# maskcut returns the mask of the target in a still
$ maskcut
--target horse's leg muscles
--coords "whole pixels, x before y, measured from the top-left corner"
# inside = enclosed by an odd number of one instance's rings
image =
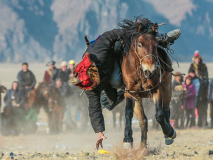
[[[137,116],[139,120],[139,124],[141,129],[141,148],[146,148],[147,144],[147,135],[148,127],[147,118],[144,112],[143,106],[142,105],[142,101],[135,101],[134,112]]]
[[[125,127],[124,142],[124,147],[128,149],[132,148],[133,137],[132,136],[132,123],[133,113],[133,109],[134,101],[130,98],[126,98],[126,102],[125,115],[126,120]]]
[[[173,137],[175,133],[174,129],[173,129],[169,123],[167,123],[165,117],[163,107],[163,103],[162,94],[160,90],[161,89],[163,88],[161,88],[157,90],[157,93],[153,94],[153,98],[156,108],[156,113],[155,117],[158,123],[160,124],[164,134],[169,137],[174,139],[176,137]]]

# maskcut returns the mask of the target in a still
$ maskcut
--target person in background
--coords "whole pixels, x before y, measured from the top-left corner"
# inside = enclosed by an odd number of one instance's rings
[[[51,60],[45,65],[49,67],[50,68],[46,70],[44,76],[43,80],[50,84],[51,83],[51,79],[50,81],[53,72],[56,68],[55,65],[55,61]]]
[[[191,128],[193,124],[192,125],[192,120],[194,112],[194,107],[195,109],[194,103],[194,99],[196,95],[196,90],[193,84],[192,83],[192,77],[189,75],[188,75],[185,80],[184,89],[185,90],[187,90],[187,94],[184,97],[185,100],[186,98],[186,113],[187,121],[186,125],[187,129],[189,127]],[[190,121],[190,126],[189,124]]]
[[[1,100],[1,93],[5,93],[7,90],[7,88],[0,84],[0,109],[1,107],[1,103],[2,105]]]
[[[201,56],[200,55],[198,50],[196,50],[193,59],[193,63],[190,65],[189,72],[192,70],[196,71],[195,72],[195,75],[199,78],[200,84],[200,88],[198,93],[197,102],[197,107],[199,119],[198,120],[198,126],[200,127],[209,125],[207,123],[207,116],[208,100],[207,96],[208,92],[208,72],[207,67],[205,63],[203,63],[203,60]]]
[[[67,74],[69,75],[73,74],[75,66],[75,61],[74,60],[70,60],[69,63],[69,68],[67,70]]]
[[[33,88],[34,90],[34,88],[36,84],[36,79],[33,73],[34,72],[31,72],[28,68],[28,63],[24,62],[23,64],[22,62],[22,70],[18,73],[17,77],[19,85],[19,89],[22,90],[23,90],[23,95],[24,93],[26,98],[27,96],[27,95]]]
[[[3,124],[2,124],[5,130],[5,135],[11,134],[16,135],[20,134],[19,133],[18,121],[20,117],[19,115],[21,108],[22,107],[25,100],[24,94],[22,94],[22,91],[18,89],[18,82],[14,81],[12,84],[11,90],[10,88],[6,93],[5,97],[4,98],[4,102],[6,106],[5,107],[5,114],[2,115],[5,115]]]
[[[14,107],[21,107],[23,105],[24,101],[24,97],[21,90],[19,90],[19,83],[16,81],[15,80],[12,84],[12,88],[7,91],[5,97],[4,96],[4,101],[5,105],[11,108]]]
[[[171,115],[170,119],[171,121],[175,121],[174,127],[178,128],[179,127],[179,123],[178,123],[180,116],[181,101],[180,100],[181,91],[183,90],[183,86],[182,84],[183,80],[183,76],[174,76],[174,80],[172,84],[172,94],[171,107],[170,105],[171,109]],[[175,75],[179,75],[181,74],[180,72],[176,72]]]
[[[191,122],[193,127],[194,125],[195,127],[195,112],[197,105],[197,100],[200,87],[200,83],[199,79],[196,75],[194,70],[193,69],[189,71],[189,74],[192,78],[192,83],[194,86],[196,90],[196,95],[194,99],[194,107],[195,105],[194,109],[194,113],[192,119],[191,118],[192,122]]]
[[[63,61],[61,64],[61,68],[57,69],[56,68],[53,72],[50,80],[53,85],[56,85],[56,80],[59,79],[63,82],[66,82],[67,83],[69,79],[69,74],[68,76],[66,69],[67,71],[67,65],[66,61]]]
[[[209,83],[208,92],[208,100],[210,104],[210,115],[211,121],[210,128],[212,128],[213,130],[213,78],[211,78]]]

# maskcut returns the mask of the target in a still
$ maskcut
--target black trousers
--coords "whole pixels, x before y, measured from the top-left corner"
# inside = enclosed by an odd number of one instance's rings
[[[202,100],[199,98],[198,97],[197,103],[198,117],[199,115],[198,122],[198,126],[201,127],[206,126],[207,124],[207,114],[208,104],[206,100]]]
[[[192,120],[194,116],[193,117],[194,112],[194,108],[190,108],[192,109],[186,109],[186,114],[187,120],[186,127],[192,127]],[[190,121],[190,126],[189,124]]]
[[[111,87],[112,86],[108,83],[108,79],[109,75],[105,75],[104,78],[102,78],[101,83],[94,89],[90,91],[85,91],[86,94],[89,100],[89,115],[91,122],[91,124],[95,132],[96,133],[105,131],[105,127],[104,118],[102,113],[102,109],[100,101],[101,96],[101,92],[104,90],[109,99],[113,101],[116,101],[117,97],[117,90]],[[100,76],[102,77],[104,76]]]

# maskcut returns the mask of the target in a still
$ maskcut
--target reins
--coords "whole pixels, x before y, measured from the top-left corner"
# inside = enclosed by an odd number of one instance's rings
[[[161,70],[162,68],[160,64],[159,57],[160,56],[154,56],[153,54],[149,54],[145,56],[142,58],[141,59],[137,52],[136,48],[133,46],[134,52],[138,58],[140,62],[140,68],[143,69],[142,67],[142,63],[143,59],[147,58],[145,57],[150,57],[150,56],[155,58],[157,61],[155,64],[156,68],[157,67],[159,71],[159,76],[160,76],[157,85],[152,88],[144,90],[138,91],[132,91],[125,88],[124,91],[124,92],[129,93],[130,97],[131,95],[136,101],[137,99],[132,95],[130,94],[133,93],[139,93],[148,92],[149,95],[151,95],[151,91],[159,86],[160,83],[162,83],[162,75]]]

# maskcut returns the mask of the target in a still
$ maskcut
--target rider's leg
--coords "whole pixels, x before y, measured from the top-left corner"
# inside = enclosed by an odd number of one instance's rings
[[[163,34],[159,32],[158,31],[157,37],[160,37],[164,35],[166,37],[161,41],[159,41],[160,45],[161,45],[165,48],[169,48],[170,46],[171,45],[175,43],[173,42],[179,38],[181,34],[181,30],[180,29],[176,29],[174,30],[173,30],[167,33]]]

